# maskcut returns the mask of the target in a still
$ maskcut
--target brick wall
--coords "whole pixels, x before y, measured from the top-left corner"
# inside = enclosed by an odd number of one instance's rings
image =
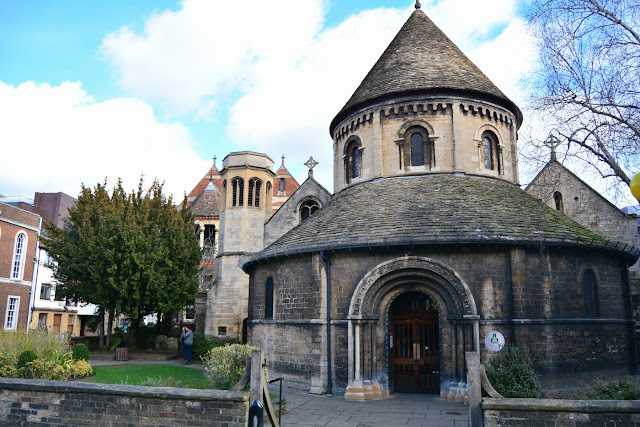
[[[0,425],[56,426],[117,425],[139,426],[176,426],[180,425],[199,426],[246,426],[248,421],[249,395],[244,392],[238,392],[115,385],[57,381],[25,380],[0,378]]]
[[[504,426],[552,426],[581,427],[596,427],[612,425],[624,425],[634,426],[640,424],[640,401],[592,401],[549,399],[491,399],[485,398],[482,402],[482,407],[485,427]]]

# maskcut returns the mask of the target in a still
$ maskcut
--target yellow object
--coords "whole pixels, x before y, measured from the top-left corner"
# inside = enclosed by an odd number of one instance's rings
[[[632,193],[634,197],[640,201],[640,173],[637,173],[631,180],[629,185]]]

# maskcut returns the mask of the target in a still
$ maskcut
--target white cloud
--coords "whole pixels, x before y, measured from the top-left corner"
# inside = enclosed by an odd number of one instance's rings
[[[110,185],[115,184],[118,177],[123,178],[126,189],[134,189],[142,172],[148,186],[155,177],[164,182],[167,194],[173,193],[178,200],[195,185],[210,165],[194,152],[189,130],[180,123],[165,123],[157,121],[150,106],[144,102],[133,98],[118,98],[98,103],[82,89],[81,83],[64,82],[59,86],[26,82],[16,87],[0,82],[0,140],[5,141],[0,172],[0,193],[7,195],[31,195],[34,191],[47,192],[62,191],[75,197],[80,190],[81,183],[92,186],[108,177]]]
[[[228,2],[211,2],[203,0],[185,0],[180,10],[157,13],[146,21],[144,31],[138,34],[125,26],[103,40],[102,51],[119,77],[121,84],[129,93],[154,103],[170,116],[191,114],[196,119],[205,119],[216,113],[218,99],[232,93],[240,95],[230,109],[226,132],[237,148],[262,151],[275,158],[284,152],[288,169],[302,180],[307,176],[302,164],[311,154],[320,162],[315,177],[331,190],[333,163],[332,142],[328,132],[329,123],[348,99],[411,13],[414,8],[366,10],[353,15],[335,27],[322,27],[327,0],[296,0]],[[495,0],[491,5],[473,0],[434,0],[423,2],[423,9],[442,30],[470,56],[492,81],[518,104],[523,99],[517,79],[531,67],[530,49],[533,45],[516,13],[516,0]]]

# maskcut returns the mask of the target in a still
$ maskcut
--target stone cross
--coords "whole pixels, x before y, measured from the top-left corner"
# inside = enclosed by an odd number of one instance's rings
[[[309,169],[308,177],[313,177],[313,168],[318,165],[318,162],[311,156],[309,160],[305,163],[304,163]]]
[[[416,10],[421,8],[421,5],[419,0],[416,0],[415,8]]]
[[[555,151],[556,147],[560,145],[561,141],[551,132],[548,137],[544,142],[545,145],[551,149],[551,160],[555,160],[556,159],[556,155]]]

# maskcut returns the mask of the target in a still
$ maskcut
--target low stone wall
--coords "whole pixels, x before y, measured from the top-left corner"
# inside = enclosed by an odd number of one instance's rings
[[[249,397],[248,393],[227,391],[97,384],[61,381],[27,380],[0,378],[0,425],[59,426],[89,426],[93,425],[116,426],[124,425],[133,426],[185,426],[246,426],[248,421]]]
[[[588,427],[599,427],[607,425],[640,426],[640,401],[617,401],[605,400],[599,401],[548,399],[518,399],[514,398],[506,399],[482,398],[482,409],[485,427],[502,426],[522,426],[533,427],[537,426]]]

